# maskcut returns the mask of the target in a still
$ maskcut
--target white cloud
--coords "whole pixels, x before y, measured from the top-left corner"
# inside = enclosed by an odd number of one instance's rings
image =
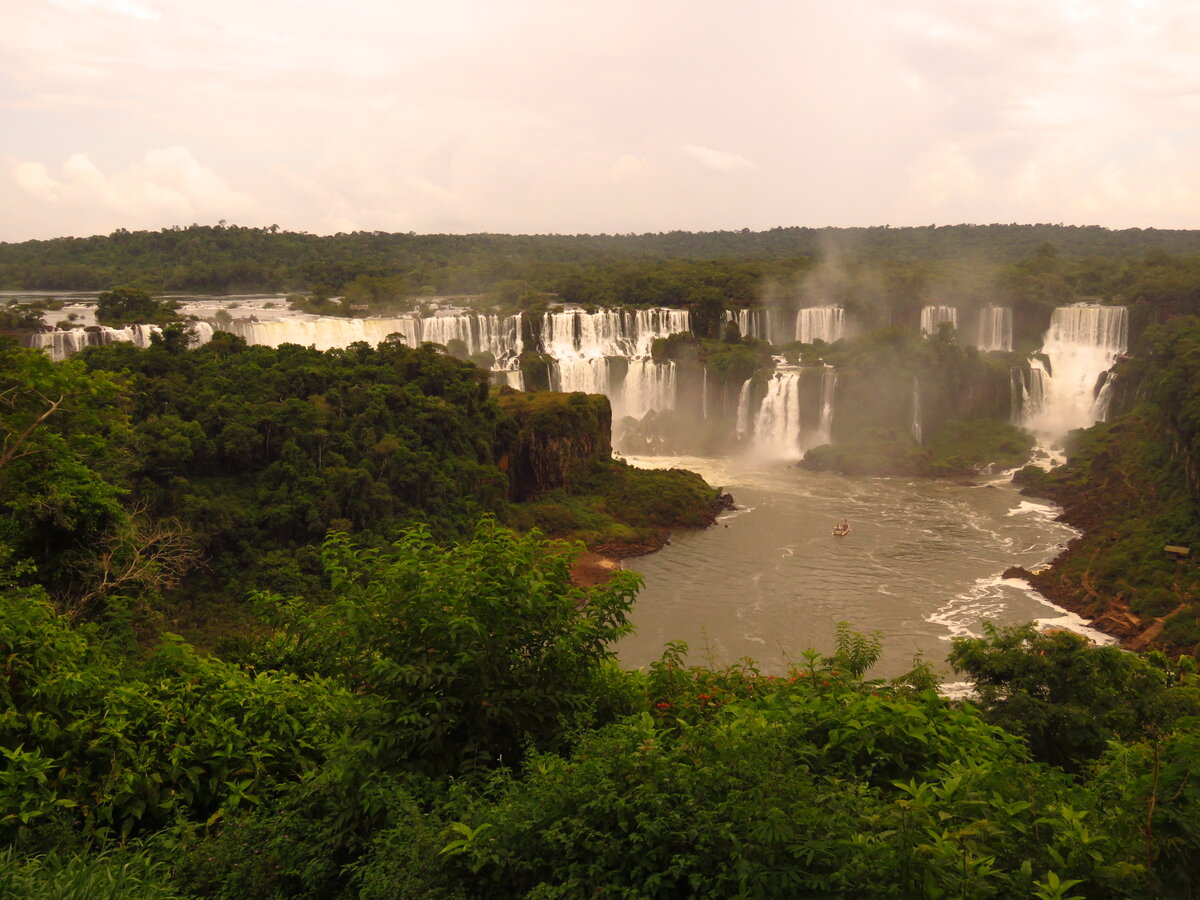
[[[647,171],[649,164],[646,159],[630,154],[624,154],[610,166],[607,173],[609,178],[615,181],[619,181],[634,178]]]
[[[743,156],[736,153],[712,149],[694,144],[686,144],[681,147],[681,151],[686,155],[699,162],[702,166],[715,171],[726,172],[754,168],[754,164]]]
[[[145,226],[217,217],[231,217],[259,212],[255,203],[229,186],[217,173],[199,163],[185,147],[150,150],[140,162],[122,171],[105,173],[84,153],[74,153],[63,163],[57,177],[41,162],[9,159],[9,173],[16,185],[39,202],[69,210],[100,211],[127,218],[130,223]]]
[[[54,179],[44,164],[33,162],[21,162],[10,160],[9,164],[12,177],[18,186],[39,200],[46,203],[55,203],[64,186]]]
[[[5,41],[0,42],[0,130],[9,156],[0,168],[0,240],[58,233],[225,218],[320,231],[351,227],[428,231],[617,231],[960,221],[1080,221],[1114,225],[1193,225],[1200,150],[1200,20],[1186,0],[1015,0],[970,4],[957,0],[852,0],[830,5],[747,0],[734,11],[721,0],[589,0],[557,5],[538,0],[446,0],[439,4],[362,0],[351,12],[329,0],[42,0],[4,0]]]

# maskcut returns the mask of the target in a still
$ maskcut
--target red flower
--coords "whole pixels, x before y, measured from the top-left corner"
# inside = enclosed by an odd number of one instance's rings
[[[671,704],[665,701],[661,701],[656,704],[657,709],[664,710],[670,708]]]

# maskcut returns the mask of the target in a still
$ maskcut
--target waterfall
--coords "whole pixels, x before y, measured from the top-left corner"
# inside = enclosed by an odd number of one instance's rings
[[[375,346],[396,334],[406,346],[416,347],[425,342],[447,345],[454,340],[462,341],[469,355],[489,353],[496,359],[496,369],[512,369],[523,348],[520,315],[505,316],[459,312],[425,317],[414,315],[360,319],[339,317],[298,315],[263,321],[236,319],[223,328],[243,338],[250,344],[276,347],[286,343],[326,350],[348,346],[359,340]]]
[[[918,445],[923,444],[922,415],[919,381],[915,376],[913,380],[912,401],[912,422],[911,429],[914,439]]]
[[[811,343],[815,340],[821,340],[831,344],[844,336],[845,312],[843,308],[838,306],[818,306],[798,309],[795,327],[795,340],[805,343]]]
[[[614,410],[614,418],[629,416],[640,419],[650,410],[659,411],[675,408],[675,362],[658,363],[646,358],[630,360],[624,383],[623,395],[619,408]]]
[[[578,309],[545,313],[541,336],[542,351],[554,360],[551,370],[551,387],[555,390],[601,393],[612,399],[615,420],[627,415],[640,418],[651,410],[674,409],[676,396],[675,363],[655,363],[650,357],[654,340],[675,333],[689,331],[690,322],[688,310],[653,308],[634,310],[607,309],[589,312]],[[628,360],[623,382],[614,385],[609,363],[610,359],[619,357]]]
[[[987,306],[979,312],[979,327],[977,345],[978,349],[985,351],[1012,351],[1012,312],[1009,307],[993,306]]]
[[[747,379],[743,384],[739,393],[736,421],[736,436],[739,440],[747,436],[750,430],[749,409],[749,400],[751,384],[751,379]]]
[[[28,347],[48,350],[52,359],[60,361],[86,347],[103,346],[114,343],[129,342],[140,348],[149,348],[152,335],[162,332],[158,325],[134,324],[119,328],[94,325],[81,329],[58,331],[37,332],[28,335]],[[191,346],[195,346],[206,342],[212,337],[213,329],[205,322],[185,322],[192,330]]]
[[[817,437],[817,444],[831,443],[832,439],[832,425],[837,377],[836,369],[827,366],[822,372],[820,406],[820,418]]]
[[[799,455],[801,422],[800,409],[800,375],[794,372],[786,373],[776,372],[768,382],[766,394],[762,400],[754,420],[754,450],[774,458],[791,458]]]
[[[542,333],[542,349],[547,354],[556,357],[575,355],[586,357],[606,356],[649,357],[654,339],[691,330],[688,310],[653,308],[633,310],[608,309],[591,312],[572,310],[549,312],[545,314]]]
[[[927,305],[922,308],[921,319],[921,333],[927,335],[937,333],[941,324],[948,322],[957,329],[957,308],[951,306],[937,305]]]
[[[727,321],[736,322],[742,336],[772,342],[769,311],[765,308],[747,308],[727,311]]]
[[[702,419],[708,420],[708,400],[707,377],[707,364],[702,369],[701,407],[701,411]]]
[[[1018,424],[1023,424],[1029,422],[1042,413],[1045,405],[1049,376],[1040,360],[1035,358],[1030,360],[1028,373],[1021,373],[1021,392]]]
[[[520,391],[524,391],[524,373],[519,368],[510,370],[493,370],[491,374],[493,383],[507,386]]]
[[[1100,378],[1126,349],[1129,315],[1124,307],[1080,304],[1056,309],[1043,341],[1042,351],[1050,362],[1049,373],[1037,362],[1036,370],[1041,372],[1040,403],[1032,403],[1033,383],[1027,401],[1025,426],[1044,434],[1061,435],[1072,429],[1093,425],[1107,413],[1108,391],[1097,391]],[[1035,369],[1031,361],[1031,374]]]
[[[610,394],[609,360],[606,356],[589,358],[569,357],[553,360],[550,370],[550,384],[551,390],[563,392],[576,392]]]

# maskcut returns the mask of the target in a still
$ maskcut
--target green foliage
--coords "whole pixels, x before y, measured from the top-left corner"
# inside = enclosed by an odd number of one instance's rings
[[[68,810],[78,829],[93,839],[118,838],[171,824],[180,817],[215,820],[242,806],[260,803],[265,787],[278,779],[295,778],[316,764],[347,717],[349,695],[321,681],[266,673],[255,675],[213,659],[201,657],[178,639],[169,637],[138,666],[105,648],[94,629],[75,630],[34,593],[11,589],[0,595],[0,751],[6,756],[5,775],[0,781],[0,832],[8,838],[37,843],[37,827],[51,823],[59,811]]]
[[[622,461],[597,460],[575,472],[570,488],[550,491],[513,509],[513,523],[523,529],[536,528],[552,536],[581,540],[594,550],[617,553],[627,549],[644,552],[661,546],[669,529],[706,527],[715,521],[714,504],[717,492],[694,473],[683,470],[638,470]]]
[[[834,668],[846,671],[851,678],[858,679],[878,661],[882,648],[880,632],[866,634],[852,630],[848,622],[839,622],[836,629],[835,640],[836,650],[833,656],[826,659],[826,664]]]
[[[42,856],[21,858],[11,851],[0,853],[0,896],[33,900],[151,900],[190,900],[190,895],[179,892],[171,885],[168,867],[145,852],[122,851],[85,856],[70,856],[53,851]]]
[[[194,535],[217,580],[253,578],[287,560],[278,553],[316,544],[337,525],[382,533],[399,524],[424,520],[442,536],[465,533],[483,512],[504,512],[508,482],[494,464],[500,453],[502,413],[489,401],[486,374],[431,349],[385,344],[375,351],[363,345],[323,353],[293,346],[271,349],[228,339],[182,354],[117,345],[90,350],[84,357],[97,383],[120,371],[130,385],[134,468],[128,477],[149,514],[178,516]]]
[[[1200,688],[1191,675],[1174,675],[1162,667],[1111,646],[1096,647],[1071,632],[1038,633],[1032,625],[1000,629],[988,624],[986,638],[956,638],[949,660],[955,669],[966,674],[975,685],[979,705],[989,720],[1026,739],[1035,758],[1075,771],[1100,755],[1111,740],[1137,740],[1144,734],[1170,728],[1182,717],[1200,714]]]
[[[475,836],[465,853],[484,893],[497,897],[613,895],[722,897],[735,896],[1022,896],[1062,875],[1138,890],[1136,870],[1103,871],[1127,853],[1110,835],[1088,832],[1099,819],[1064,775],[1025,762],[1015,744],[968,712],[952,710],[931,695],[916,704],[846,681],[764,680],[743,667],[741,679],[731,669],[721,680],[743,688],[679,714],[674,704],[602,729],[584,740],[569,759],[542,755],[529,760],[522,780],[504,782],[491,805],[473,807],[465,824]],[[672,664],[678,687],[688,677]]]
[[[806,454],[803,464],[807,469],[834,471],[855,475],[877,475],[896,474],[947,477],[978,474],[982,472],[1015,467],[1029,458],[1035,440],[1028,434],[1005,422],[989,419],[952,420],[933,433],[925,444],[918,445],[910,433],[879,429],[864,430],[852,438],[814,448]]]
[[[0,304],[0,332],[28,332],[41,331],[46,327],[42,317],[48,309],[61,309],[62,301],[45,300],[26,302],[15,300],[7,300]]]
[[[632,573],[618,572],[608,583],[584,593],[570,584],[570,564],[578,548],[518,535],[484,519],[471,540],[446,549],[433,543],[426,528],[409,529],[385,552],[354,547],[344,535],[332,535],[325,543],[325,565],[331,581],[331,603],[316,607],[263,594],[258,601],[275,609],[287,632],[264,651],[266,659],[299,673],[318,672],[384,701],[385,719],[370,725],[382,757],[433,773],[468,771],[520,759],[527,747],[552,748],[562,741],[564,723],[586,705],[595,671],[612,656],[608,645],[630,629],[626,618],[639,580]]]
[[[122,286],[99,294],[96,310],[96,319],[98,323],[118,327],[130,324],[166,324],[179,320],[176,311],[178,304],[171,301],[155,300],[149,291],[142,288],[130,286]]]

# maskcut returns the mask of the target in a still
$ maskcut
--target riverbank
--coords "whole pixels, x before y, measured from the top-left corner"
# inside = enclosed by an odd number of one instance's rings
[[[622,561],[655,553],[669,544],[672,531],[664,528],[653,531],[637,539],[600,541],[594,542],[572,563],[571,580],[577,587],[590,588],[606,582],[621,568]],[[731,494],[723,492],[717,495],[708,505],[708,521],[698,526],[689,526],[686,531],[714,527],[721,512],[737,509]]]
[[[1013,569],[1011,575],[1022,578],[1051,601],[1092,621],[1093,627],[1117,639],[1130,650],[1160,649],[1170,653],[1192,652],[1197,643],[1193,600],[1200,585],[1196,570],[1185,560],[1165,550],[1169,546],[1195,547],[1194,502],[1169,451],[1145,415],[1131,414],[1074,434],[1067,463],[1048,472],[1028,466],[1013,477],[1022,494],[1052,500],[1064,509],[1059,519],[1083,531],[1049,565],[1035,572]]]

